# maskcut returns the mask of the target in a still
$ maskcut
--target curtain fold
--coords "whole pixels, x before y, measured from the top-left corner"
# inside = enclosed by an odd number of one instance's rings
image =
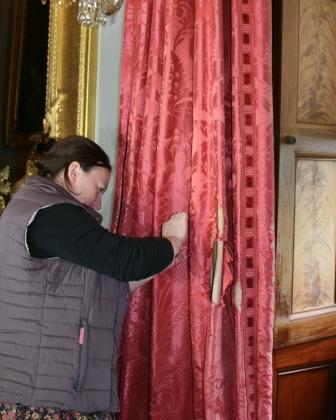
[[[125,323],[119,368],[121,413],[119,418],[124,420],[215,419],[271,419],[271,374],[274,256],[273,207],[274,203],[271,73],[271,31],[270,0],[126,0],[120,112],[120,128],[115,198],[112,231],[128,235],[159,235],[162,223],[174,211],[187,211],[189,215],[188,241],[183,248],[179,262],[171,269],[133,293]],[[220,263],[221,277],[219,304],[211,303],[212,288],[215,266]],[[223,230],[218,217],[223,215]]]

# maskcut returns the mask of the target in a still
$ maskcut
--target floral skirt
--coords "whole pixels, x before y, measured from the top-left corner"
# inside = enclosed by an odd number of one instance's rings
[[[0,404],[0,420],[115,420],[114,414],[108,413],[95,413],[85,414],[74,411],[62,411],[50,408],[42,408],[26,407],[19,404]]]

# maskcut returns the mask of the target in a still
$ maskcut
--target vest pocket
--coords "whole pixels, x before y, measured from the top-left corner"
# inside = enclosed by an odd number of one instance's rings
[[[88,337],[89,333],[88,328],[88,324],[86,320],[81,320],[80,324],[79,341],[79,353],[78,366],[76,378],[74,385],[74,389],[77,393],[81,390],[84,382],[86,370],[88,354]]]

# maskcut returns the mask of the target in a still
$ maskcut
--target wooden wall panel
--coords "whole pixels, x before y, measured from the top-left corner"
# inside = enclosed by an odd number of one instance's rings
[[[312,342],[299,344],[280,349],[274,351],[273,363],[274,367],[273,408],[273,420],[334,420],[335,410],[335,398],[336,394],[335,390],[336,344],[336,338],[317,340]]]
[[[335,303],[336,237],[336,39],[336,0],[273,0],[274,9],[279,15],[279,7],[283,8],[281,25],[275,16],[273,31],[281,31],[281,61],[280,108],[280,117],[276,115],[275,122],[279,122],[279,151],[277,247],[276,310],[274,338],[273,420],[336,420],[336,307]],[[278,54],[275,47],[273,53]]]
[[[336,231],[336,161],[317,159],[297,159],[296,166],[295,220],[294,249],[293,289],[292,304],[292,313],[297,313],[305,311],[332,307],[335,303],[335,281]]]
[[[277,348],[297,343],[336,335],[335,275],[336,231],[336,139],[298,136],[295,144],[281,144],[279,182],[278,220],[277,239],[277,260],[276,313],[274,335],[274,343]]]
[[[299,44],[298,77],[298,121],[305,123],[319,123],[331,125],[336,125],[336,56],[335,52],[336,44],[336,2],[332,0],[300,0]]]
[[[332,365],[310,368],[279,373],[277,378],[278,382],[277,389],[278,389],[277,400],[277,420],[297,420],[301,419],[308,420],[328,420],[330,418],[330,384],[332,381]]]

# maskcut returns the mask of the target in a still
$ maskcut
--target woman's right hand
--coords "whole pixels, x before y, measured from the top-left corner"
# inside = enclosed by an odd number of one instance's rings
[[[162,237],[168,239],[172,244],[174,251],[174,258],[178,254],[183,243],[187,236],[188,224],[188,218],[187,213],[183,212],[177,212],[172,215],[167,221],[163,223],[162,228]]]

